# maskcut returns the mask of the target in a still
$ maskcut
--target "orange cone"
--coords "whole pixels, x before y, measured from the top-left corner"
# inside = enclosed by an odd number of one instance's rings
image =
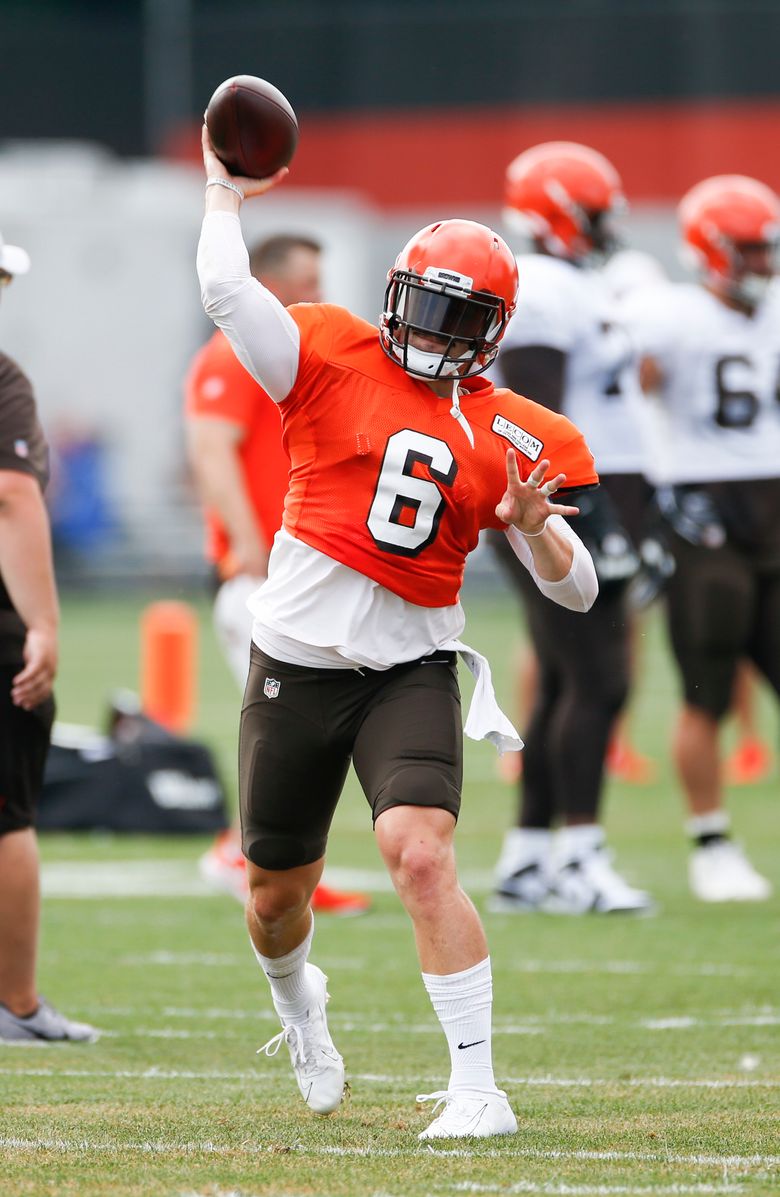
[[[178,735],[187,730],[194,715],[195,703],[197,640],[197,617],[194,610],[189,604],[179,601],[158,601],[146,607],[141,618],[141,702],[143,713]]]

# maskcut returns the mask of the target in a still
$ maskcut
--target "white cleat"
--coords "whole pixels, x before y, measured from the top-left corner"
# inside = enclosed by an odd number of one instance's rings
[[[454,1091],[441,1091],[426,1095],[418,1095],[417,1102],[435,1101],[433,1114],[443,1105],[442,1111],[427,1128],[418,1135],[419,1140],[455,1138],[478,1138],[517,1133],[518,1126],[516,1118],[503,1091],[458,1090]]]
[[[580,915],[588,913],[646,915],[654,912],[654,902],[649,894],[633,887],[613,868],[610,851],[600,844],[574,859],[559,862],[549,876],[549,892],[544,901],[543,909],[550,913]]]
[[[26,1017],[15,1016],[5,1005],[0,1004],[0,1042],[95,1042],[101,1033],[95,1027],[69,1019],[60,1013],[43,998],[39,998],[39,1005],[34,1013]]]
[[[308,962],[305,967],[311,994],[311,1001],[305,1021],[289,1025],[257,1051],[270,1057],[276,1055],[283,1041],[287,1044],[298,1086],[306,1104],[317,1114],[326,1115],[336,1110],[342,1101],[345,1085],[345,1069],[343,1059],[333,1044],[327,1025],[325,1008],[328,997],[326,988],[327,976],[316,966]]]
[[[543,910],[549,893],[548,875],[543,865],[537,862],[532,862],[501,878],[497,883],[496,888],[487,901],[487,909],[494,913],[525,913]]]
[[[755,870],[739,845],[728,839],[721,839],[696,848],[689,858],[689,885],[694,896],[704,902],[763,901],[771,896],[772,888],[770,882]]]

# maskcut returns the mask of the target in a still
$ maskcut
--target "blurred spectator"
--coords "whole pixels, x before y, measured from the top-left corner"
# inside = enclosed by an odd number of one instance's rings
[[[0,706],[0,1041],[93,1040],[97,1035],[95,1028],[68,1019],[37,994],[36,974],[40,908],[38,851],[34,819],[54,715],[53,685],[58,655],[58,603],[52,561],[49,525],[42,493],[48,477],[48,453],[29,380],[10,358],[0,352]],[[29,269],[29,258],[21,248],[5,244],[0,236],[0,291]]]
[[[643,349],[642,384],[658,396],[666,419],[665,472],[669,485],[659,493],[676,565],[668,590],[668,628],[684,694],[673,750],[689,810],[688,830],[693,843],[688,876],[693,893],[703,901],[760,900],[770,896],[771,884],[755,870],[740,847],[730,839],[730,820],[724,807],[719,748],[719,729],[732,701],[739,659],[747,656],[780,695],[780,407],[777,401],[777,365],[780,352],[780,292],[774,277],[780,202],[769,188],[746,176],[715,176],[693,187],[680,202],[679,217],[685,248],[699,270],[699,283],[668,286],[629,297],[625,308],[637,344]]]
[[[52,478],[47,497],[57,566],[78,569],[89,563],[89,557],[102,550],[116,529],[116,522],[108,496],[105,446],[100,436],[94,430],[61,419],[54,426],[51,437]]]
[[[607,745],[629,691],[630,625],[626,588],[640,566],[637,551],[648,495],[638,411],[641,399],[635,358],[627,334],[615,318],[615,303],[599,267],[614,246],[613,219],[624,205],[621,182],[612,164],[594,150],[574,143],[553,141],[525,151],[508,166],[506,186],[507,223],[531,239],[534,252],[517,258],[523,298],[504,338],[494,374],[503,385],[569,417],[583,431],[595,456],[601,487],[574,497],[581,514],[572,523],[589,548],[599,577],[599,597],[584,617],[547,602],[527,581],[502,536],[489,535],[522,599],[538,664],[534,706],[526,729],[517,823],[507,834],[496,870],[496,891],[490,904],[497,910],[542,910],[559,913],[646,913],[653,906],[648,894],[630,885],[613,867],[599,818]]]
[[[189,455],[204,505],[208,537],[207,552],[215,571],[217,590],[214,609],[215,629],[225,658],[242,692],[246,682],[252,626],[247,600],[265,578],[270,547],[281,522],[289,471],[289,459],[283,446],[279,409],[238,361],[224,334],[218,330],[195,357],[186,380],[185,406]],[[250,253],[250,270],[286,305],[321,301],[320,244],[300,235],[276,235],[256,245]],[[248,892],[245,860],[240,845],[240,830],[235,826],[220,836],[201,860],[201,871],[208,881],[244,900]],[[363,894],[341,892],[320,883],[313,896],[314,911],[344,915],[360,914],[368,908],[368,899]]]

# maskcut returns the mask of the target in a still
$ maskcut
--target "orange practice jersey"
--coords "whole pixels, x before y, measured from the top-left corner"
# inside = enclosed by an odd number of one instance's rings
[[[476,441],[472,447],[462,426],[450,415],[451,399],[437,397],[424,382],[410,377],[382,351],[376,327],[332,305],[297,305],[289,309],[301,332],[299,367],[295,387],[280,406],[286,448],[292,463],[289,489],[285,502],[284,527],[291,535],[378,583],[411,603],[434,608],[457,602],[468,553],[476,547],[481,528],[504,528],[494,511],[506,488],[506,449],[515,447],[521,476],[526,478],[540,458],[550,459],[549,477],[564,471],[569,489],[598,483],[593,458],[580,432],[564,417],[481,378],[464,380],[461,407]]]
[[[290,461],[283,446],[279,408],[240,363],[223,333],[218,330],[195,357],[185,382],[185,411],[187,416],[225,419],[242,427],[244,435],[237,449],[245,485],[263,537],[269,546],[281,525],[284,499],[288,484]],[[219,565],[226,565],[230,551],[229,536],[217,513],[207,507],[205,513],[207,536],[207,557]]]

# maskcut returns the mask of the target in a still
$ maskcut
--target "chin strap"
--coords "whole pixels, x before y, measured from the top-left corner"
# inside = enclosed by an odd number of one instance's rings
[[[449,413],[461,426],[473,450],[475,444],[473,433],[466,417],[462,412],[460,407],[458,389],[458,380],[456,379],[453,384],[452,405]]]

